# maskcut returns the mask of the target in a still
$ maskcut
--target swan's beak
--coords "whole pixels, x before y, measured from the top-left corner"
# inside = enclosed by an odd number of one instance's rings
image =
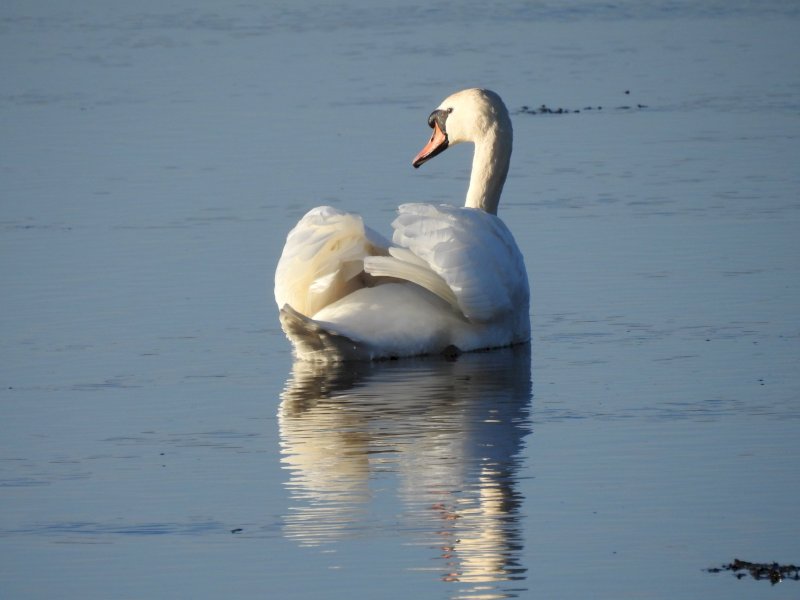
[[[441,129],[438,123],[434,121],[432,137],[426,145],[416,156],[412,162],[414,169],[419,167],[428,160],[434,157],[445,150],[448,146],[448,137]]]

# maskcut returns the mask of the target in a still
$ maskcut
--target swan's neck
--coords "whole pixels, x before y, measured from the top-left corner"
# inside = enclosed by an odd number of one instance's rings
[[[481,138],[476,140],[470,182],[465,204],[468,207],[481,209],[491,214],[496,214],[501,194],[508,172],[512,146],[512,135],[510,127],[506,129],[496,129],[488,131]]]

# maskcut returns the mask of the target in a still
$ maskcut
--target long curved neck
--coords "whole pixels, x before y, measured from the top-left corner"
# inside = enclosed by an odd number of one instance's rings
[[[512,133],[510,127],[506,129],[497,128],[487,131],[484,136],[476,140],[469,187],[466,199],[465,206],[481,209],[491,214],[496,214],[501,194],[508,172],[512,147]]]

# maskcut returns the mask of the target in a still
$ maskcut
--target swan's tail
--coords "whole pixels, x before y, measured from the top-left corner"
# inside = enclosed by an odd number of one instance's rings
[[[283,330],[293,343],[297,355],[300,359],[327,362],[358,360],[370,360],[372,356],[367,347],[346,336],[326,328],[320,323],[298,312],[287,303],[280,309],[280,320]]]

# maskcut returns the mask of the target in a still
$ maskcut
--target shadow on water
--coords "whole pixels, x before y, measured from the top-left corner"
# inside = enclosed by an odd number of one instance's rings
[[[527,571],[520,561],[523,539],[520,509],[522,498],[517,488],[524,437],[530,433],[530,411],[532,394],[530,346],[463,356],[452,362],[436,359],[326,366],[296,362],[283,392],[279,415],[282,462],[287,471],[290,506],[284,521],[284,534],[304,546],[317,546],[346,539],[371,538],[400,534],[403,545],[424,549],[415,563],[429,566],[404,566],[411,570],[431,570],[440,580],[483,585],[457,590],[460,598],[480,592],[482,598],[514,597],[515,592],[499,585],[486,587],[485,582],[504,582],[519,591]]]

